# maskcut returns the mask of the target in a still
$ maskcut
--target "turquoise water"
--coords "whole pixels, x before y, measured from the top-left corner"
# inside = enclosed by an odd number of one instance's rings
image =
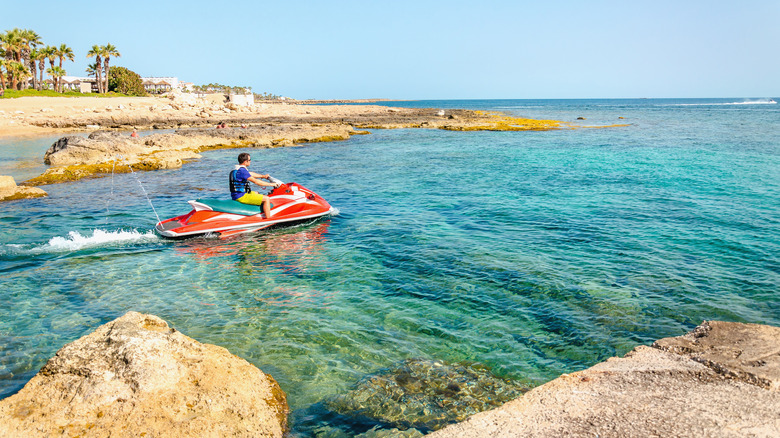
[[[628,123],[627,127],[536,132],[453,132],[430,130],[377,130],[349,141],[253,151],[253,169],[305,185],[328,199],[339,214],[311,224],[233,239],[161,240],[150,231],[157,220],[138,184],[142,183],[161,218],[188,211],[187,199],[227,196],[227,174],[240,150],[214,151],[180,169],[127,175],[44,187],[50,198],[0,203],[0,398],[18,391],[59,348],[130,310],[155,314],[198,341],[222,345],[275,377],[289,397],[294,432],[304,437],[313,433],[301,424],[316,421],[322,401],[351,388],[358,380],[410,358],[481,363],[498,375],[534,386],[663,337],[680,335],[707,319],[780,325],[780,108],[764,99],[712,99],[702,100],[445,101],[389,103],[397,105],[499,110],[520,116],[559,119],[582,125]],[[52,139],[43,139],[38,147],[44,151]]]

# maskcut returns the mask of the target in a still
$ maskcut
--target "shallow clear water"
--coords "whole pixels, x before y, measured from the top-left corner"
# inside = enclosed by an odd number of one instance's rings
[[[294,433],[309,434],[303,427],[323,399],[346,391],[361,378],[410,358],[481,362],[500,376],[536,385],[663,337],[680,335],[706,319],[714,319],[780,325],[780,111],[776,104],[742,99],[705,100],[450,101],[390,103],[396,105],[485,109],[589,125],[628,123],[628,127],[537,132],[452,132],[429,130],[377,130],[349,141],[253,151],[253,169],[305,185],[325,197],[340,211],[336,216],[306,225],[233,239],[161,240],[150,231],[157,220],[139,186],[140,180],[162,218],[188,211],[187,199],[227,196],[227,174],[240,150],[214,151],[181,169],[134,174],[44,187],[51,197],[0,204],[0,397],[17,392],[60,347],[130,310],[156,314],[190,337],[225,347],[274,376],[289,396]]]

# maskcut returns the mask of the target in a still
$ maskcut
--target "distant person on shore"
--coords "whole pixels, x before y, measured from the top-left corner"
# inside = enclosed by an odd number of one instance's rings
[[[139,137],[139,133],[138,135],[136,128],[135,130],[134,128],[130,136],[133,138],[137,138]]]
[[[266,218],[271,218],[270,207],[270,201],[268,197],[256,192],[252,192],[249,183],[251,182],[260,186],[273,187],[278,187],[279,183],[273,183],[261,181],[260,178],[265,179],[271,178],[268,174],[264,175],[248,171],[251,160],[250,154],[241,152],[238,156],[238,165],[230,173],[229,177],[231,194],[232,199],[245,204],[256,205],[262,205]]]
[[[227,126],[225,122],[222,122],[215,127],[218,129],[222,129],[227,128]]]

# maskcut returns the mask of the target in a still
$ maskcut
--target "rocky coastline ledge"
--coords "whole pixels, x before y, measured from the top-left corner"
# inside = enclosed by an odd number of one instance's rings
[[[286,431],[288,408],[285,395],[274,379],[221,347],[202,344],[174,330],[156,316],[130,312],[61,349],[19,393],[0,401],[0,415],[4,436],[17,437],[55,436],[221,436],[282,437]],[[649,346],[639,346],[622,358],[612,358],[589,369],[565,375],[536,388],[495,409],[483,412],[427,435],[431,437],[650,437],[780,437],[780,328],[763,325],[708,321],[684,336],[662,339]],[[380,436],[422,436],[416,429],[394,430]],[[408,372],[401,374],[407,380],[412,377]],[[414,362],[412,368],[425,364]]]
[[[63,98],[22,98],[15,102],[1,102],[7,110],[0,110],[0,135],[12,127],[33,129],[32,133],[74,131],[91,131],[89,137],[65,136],[53,144],[44,157],[44,163],[51,166],[44,174],[19,184],[23,186],[37,186],[123,172],[175,168],[190,160],[198,159],[200,152],[221,148],[269,148],[316,142],[346,140],[357,134],[368,134],[368,129],[420,128],[460,131],[517,131],[586,128],[575,121],[540,120],[510,117],[502,114],[468,110],[397,108],[375,105],[300,105],[279,103],[242,106],[224,102],[222,96],[212,96],[212,100],[196,99],[187,95],[173,95],[169,98],[117,98],[116,104],[113,99],[79,98],[70,100]],[[128,132],[133,129],[167,129],[175,132],[131,138]],[[225,129],[214,129],[221,121],[229,126]]]

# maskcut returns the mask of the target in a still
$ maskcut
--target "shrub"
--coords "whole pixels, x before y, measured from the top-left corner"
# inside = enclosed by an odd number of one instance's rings
[[[112,66],[109,69],[109,77],[108,83],[109,91],[115,91],[115,92],[132,96],[145,96],[146,94],[140,75],[124,67]]]

